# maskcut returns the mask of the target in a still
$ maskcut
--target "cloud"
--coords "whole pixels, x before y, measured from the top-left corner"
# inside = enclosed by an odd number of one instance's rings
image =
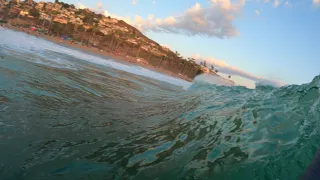
[[[154,19],[154,15],[153,14],[149,14],[148,16],[148,20],[151,21]]]
[[[133,23],[131,22],[131,18],[128,16],[125,17],[116,15],[114,14],[110,14],[106,9],[103,13],[106,17],[111,16],[109,17],[115,18],[119,20],[122,20],[129,24]]]
[[[207,64],[212,65],[220,71],[218,72],[221,72],[232,76],[235,75],[257,82],[264,84],[271,85],[277,87],[279,87],[284,85],[286,84],[280,81],[266,79],[262,77],[256,76],[242,70],[237,67],[230,65],[225,61],[216,59],[211,57],[202,58],[199,54],[196,55],[194,55],[193,58],[195,58],[197,63],[199,63],[202,61],[206,61]]]
[[[169,16],[162,21],[158,20],[157,19],[154,26],[145,27],[144,30],[148,31],[160,31],[172,33],[177,33],[189,35],[198,35],[212,37],[223,38],[227,38],[235,36],[239,34],[238,30],[234,27],[233,22],[235,18],[239,15],[242,8],[245,4],[246,0],[238,0],[237,3],[231,3],[230,0],[210,0],[210,7],[203,8],[198,2],[192,7],[188,9],[183,13],[179,16]]]
[[[154,4],[156,4],[156,1],[155,0],[151,2]]]
[[[260,14],[260,11],[258,10],[256,10],[254,11],[257,16],[261,15]]]
[[[273,6],[276,8],[280,5],[280,0],[274,0]]]
[[[269,3],[271,1],[269,0],[264,0],[264,3]]]
[[[133,0],[132,3],[132,5],[136,5],[137,4],[136,0]]]
[[[163,24],[163,22],[161,18],[157,18],[155,22],[157,26],[158,24],[159,26]]]
[[[294,7],[293,6],[290,2],[286,1],[284,5],[286,6],[284,7],[290,8]],[[319,1],[320,0],[318,0],[318,1]]]
[[[170,16],[166,18],[165,17],[164,22],[168,25],[174,25],[176,23],[176,19],[172,16]]]
[[[78,3],[77,6],[79,9],[86,9],[87,8],[84,4],[80,3]]]
[[[103,6],[102,2],[98,2],[97,4],[97,8],[100,9],[104,8],[103,7]]]
[[[313,4],[317,6],[320,6],[320,0],[313,0]]]

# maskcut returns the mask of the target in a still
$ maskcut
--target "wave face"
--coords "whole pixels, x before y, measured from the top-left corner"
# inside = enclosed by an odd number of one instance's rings
[[[312,159],[320,142],[319,130],[320,110],[320,76],[315,78],[311,83],[299,86],[295,85],[278,88],[267,86],[259,86],[254,90],[236,86],[223,86],[213,85],[203,81],[197,81],[192,84],[138,67],[98,57],[51,43],[28,35],[0,28],[0,175],[1,179],[24,179],[28,180],[47,179],[261,179],[298,179]]]

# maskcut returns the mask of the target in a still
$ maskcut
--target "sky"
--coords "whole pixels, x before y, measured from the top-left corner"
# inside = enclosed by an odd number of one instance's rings
[[[314,77],[320,74],[320,55],[319,51],[320,43],[320,0],[115,0],[63,0],[64,2],[73,3],[78,7],[94,9],[112,17],[124,20],[128,23],[136,27],[146,35],[160,44],[180,53],[183,57],[195,57],[198,62],[206,60],[208,64],[211,64],[224,74],[229,75],[239,84],[251,87],[255,82],[259,82],[273,85],[300,84],[311,82]]]

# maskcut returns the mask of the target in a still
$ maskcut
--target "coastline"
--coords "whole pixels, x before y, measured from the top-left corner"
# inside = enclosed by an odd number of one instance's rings
[[[90,54],[102,56],[104,58],[127,63],[134,65],[140,66],[147,69],[170,76],[176,78],[191,82],[194,80],[192,79],[172,72],[161,68],[155,67],[151,65],[144,63],[140,63],[137,58],[127,56],[117,55],[100,50],[97,48],[93,47],[89,47],[85,45],[77,44],[71,42],[67,40],[62,39],[58,37],[51,36],[38,33],[25,28],[21,28],[6,24],[3,28],[8,28],[8,29],[25,33],[41,38],[59,45],[83,51]]]

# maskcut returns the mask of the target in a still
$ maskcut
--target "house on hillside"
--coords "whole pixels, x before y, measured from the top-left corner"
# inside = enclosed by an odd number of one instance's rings
[[[169,48],[165,46],[162,46],[162,49],[167,52],[169,51]]]
[[[138,44],[137,40],[133,39],[129,39],[125,41],[128,42],[126,43],[137,45]]]
[[[201,66],[201,70],[205,73],[210,73],[210,69],[206,67]]]
[[[54,16],[53,22],[57,22],[63,24],[67,24],[68,22],[68,21],[65,17],[61,16],[56,16],[55,18]]]
[[[54,11],[58,11],[58,12],[62,9],[62,5],[57,3],[54,3],[52,9]]]
[[[37,2],[36,9],[38,9],[39,11],[43,9],[45,3],[43,2],[39,2],[38,4]]]
[[[4,0],[0,0],[0,8],[5,6],[6,5],[6,1]]]
[[[53,9],[54,5],[52,2],[47,2],[45,6],[45,10],[47,11],[51,11]]]
[[[9,13],[12,15],[19,15],[21,10],[21,9],[17,7],[13,7],[11,8]]]
[[[100,29],[100,32],[104,34],[105,35],[112,34],[112,29],[110,28],[102,28],[104,29]]]
[[[20,16],[28,16],[29,14],[29,12],[27,11],[22,10],[21,12],[20,10]]]
[[[51,16],[45,13],[41,12],[40,15],[40,19],[44,20],[43,19],[50,21],[51,20]]]
[[[72,16],[70,16],[70,18],[69,22],[73,24],[79,25],[83,25],[83,21],[78,17]]]

